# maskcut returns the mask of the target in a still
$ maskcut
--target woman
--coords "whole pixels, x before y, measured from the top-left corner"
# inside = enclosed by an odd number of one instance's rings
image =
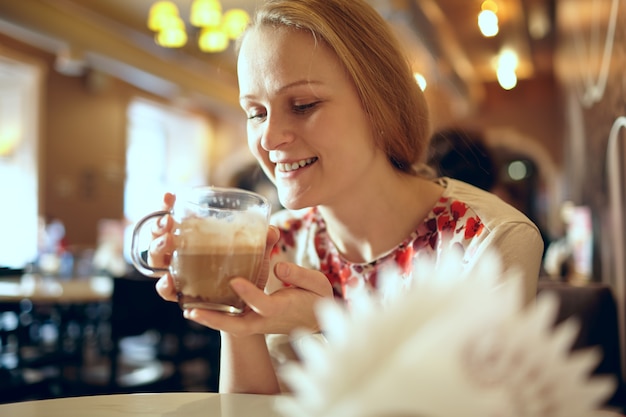
[[[242,279],[232,279],[231,286],[251,308],[247,314],[237,317],[195,309],[184,313],[187,318],[222,332],[221,392],[277,393],[281,389],[265,339],[266,334],[288,334],[296,328],[319,329],[313,312],[316,302],[325,297],[349,300],[351,288],[376,285],[376,275],[382,266],[394,264],[409,274],[414,256],[435,256],[451,248],[463,249],[468,264],[475,261],[489,247],[499,251],[505,267],[518,268],[524,275],[526,300],[534,298],[543,244],[537,229],[527,218],[492,195],[452,179],[431,179],[419,171],[429,141],[428,115],[424,98],[413,78],[412,71],[390,29],[376,11],[363,0],[269,0],[261,6],[241,40],[238,67],[241,106],[247,115],[248,144],[256,159],[277,188],[280,201],[288,210],[275,214],[267,239],[266,266],[258,287]],[[155,231],[149,258],[155,266],[166,266],[172,249],[171,218],[165,217],[161,229]],[[176,300],[171,279],[167,274],[157,284],[158,293],[167,300]],[[171,207],[174,197],[168,193],[164,199],[165,207]]]

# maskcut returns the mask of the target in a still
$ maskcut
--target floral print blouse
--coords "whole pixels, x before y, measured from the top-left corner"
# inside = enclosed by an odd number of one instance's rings
[[[405,274],[410,274],[415,256],[436,256],[444,246],[453,246],[466,252],[471,249],[470,243],[483,233],[484,226],[480,218],[467,204],[443,195],[421,224],[402,242],[397,247],[370,263],[353,263],[346,260],[341,256],[328,235],[325,222],[316,208],[309,209],[296,216],[287,216],[274,222],[281,232],[281,237],[272,254],[272,262],[284,260],[294,262],[320,270],[329,280],[337,297],[346,299],[350,289],[364,286],[376,289],[378,274],[382,266],[395,266]],[[307,251],[303,257],[302,247],[313,246]]]
[[[282,261],[294,263],[303,267],[321,271],[332,285],[336,296],[349,301],[352,288],[377,288],[380,272],[388,266],[397,267],[406,275],[410,274],[415,258],[424,256],[433,257],[436,262],[445,250],[453,249],[462,251],[464,262],[469,265],[478,260],[485,251],[492,250],[498,253],[504,270],[511,268],[517,271],[523,280],[525,302],[534,300],[543,249],[543,241],[538,229],[525,215],[492,194],[457,180],[444,177],[435,180],[445,188],[442,196],[415,230],[399,245],[370,263],[352,263],[342,257],[328,235],[325,222],[316,208],[295,211],[283,210],[273,214],[272,221],[281,231],[280,239],[273,249],[271,264]],[[271,293],[283,287],[283,283],[270,273],[265,292]]]

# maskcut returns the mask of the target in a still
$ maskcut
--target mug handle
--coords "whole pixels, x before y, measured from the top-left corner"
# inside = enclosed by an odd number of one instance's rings
[[[150,277],[159,277],[170,270],[167,268],[158,268],[150,266],[144,259],[139,251],[138,245],[136,243],[137,238],[140,230],[147,221],[153,218],[160,217],[172,213],[169,211],[163,210],[154,212],[145,216],[136,223],[133,231],[131,245],[131,259],[133,264],[138,271],[144,275]]]

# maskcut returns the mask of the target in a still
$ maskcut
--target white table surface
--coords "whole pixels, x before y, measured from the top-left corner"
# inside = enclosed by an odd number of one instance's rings
[[[118,394],[63,398],[22,402],[6,404],[0,404],[0,417],[6,417],[285,417],[274,410],[274,402],[280,397],[264,395],[242,394],[193,393],[138,393],[136,394]],[[621,414],[609,411],[596,411],[593,417],[626,417]]]
[[[153,393],[148,394],[118,394],[63,398],[21,402],[0,405],[0,416],[6,417],[157,417],[283,417],[272,408],[277,397],[262,395],[240,394],[192,393]]]

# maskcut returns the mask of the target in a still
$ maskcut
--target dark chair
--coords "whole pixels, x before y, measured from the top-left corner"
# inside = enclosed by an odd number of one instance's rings
[[[0,304],[0,402],[12,402],[25,400],[50,398],[66,394],[68,386],[66,376],[81,365],[80,335],[76,332],[71,319],[73,313],[69,307],[51,303],[34,306],[27,298],[19,302]]]
[[[612,375],[618,383],[618,387],[612,397],[606,402],[608,407],[616,408],[623,412],[626,408],[626,399],[621,366],[618,316],[616,302],[610,286],[598,283],[589,283],[582,285],[551,281],[541,279],[538,286],[538,293],[545,291],[553,291],[558,297],[561,303],[555,325],[570,317],[576,317],[580,324],[580,329],[572,349],[576,350],[598,346],[602,349],[602,359],[594,371],[593,375]]]
[[[93,392],[156,392],[189,390],[185,378],[186,362],[196,358],[210,370],[205,376],[206,380],[202,385],[202,389],[217,391],[217,369],[219,361],[219,333],[186,320],[177,304],[163,300],[156,292],[154,279],[144,277],[138,273],[121,278],[115,278],[111,301],[110,328],[109,335],[101,335],[100,339],[106,361],[85,366],[83,379]]]

